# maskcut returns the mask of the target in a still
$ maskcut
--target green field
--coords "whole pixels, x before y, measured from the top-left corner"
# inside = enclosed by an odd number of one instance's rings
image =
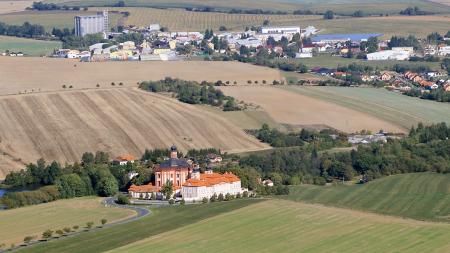
[[[429,100],[424,100],[407,96],[380,88],[331,87],[309,87],[287,86],[283,88],[293,92],[297,92],[304,95],[319,99],[369,114],[402,127],[406,130],[420,122],[427,123],[434,123],[445,122],[450,123],[450,106],[445,103],[441,103]]]
[[[258,202],[261,200],[253,199],[247,199],[243,200],[237,200],[230,202],[215,203],[207,205],[198,205],[158,208],[152,209],[152,214],[136,221],[103,229],[98,231],[81,234],[75,237],[66,238],[59,240],[46,243],[23,249],[19,252],[38,252],[49,253],[53,252],[58,253],[65,252],[78,253],[88,253],[102,252],[113,249],[156,235],[188,225],[196,223],[223,213],[229,212]]]
[[[171,231],[110,251],[111,253],[120,252],[141,253],[150,252],[154,253],[162,252],[290,252],[448,252],[450,248],[448,237],[450,230],[450,225],[429,223],[377,215],[342,209],[278,200],[270,200],[214,217],[210,219]]]
[[[361,185],[341,185],[325,187],[315,186],[296,186],[291,188],[291,192],[287,198],[291,200],[313,203],[317,203],[339,207],[379,213],[389,215],[398,216],[422,220],[450,222],[450,175],[443,174],[423,173],[416,173],[414,174],[395,175],[380,179]]]
[[[173,7],[181,8],[186,7],[213,7],[228,10],[233,8],[242,9],[253,9],[276,10],[292,11],[298,9],[308,9],[315,11],[323,12],[330,9],[342,14],[350,14],[357,10],[363,10],[367,13],[387,13],[392,14],[411,6],[417,6],[424,10],[435,12],[449,12],[450,8],[446,6],[422,0],[333,0],[329,1],[323,0],[314,1],[306,0],[232,0],[225,1],[208,0],[125,0],[126,6],[143,7],[164,7],[168,8]],[[107,4],[111,5],[111,1],[105,0],[45,0],[48,2],[80,6],[89,6],[93,5],[102,6]]]
[[[13,243],[17,245],[23,242],[24,236],[37,236],[37,239],[40,239],[41,235],[45,230],[50,229],[54,230],[77,225],[81,228],[85,226],[86,222],[92,221],[98,226],[101,219],[105,218],[110,222],[123,219],[130,216],[135,215],[135,212],[127,209],[111,208],[104,207],[101,203],[101,198],[93,197],[86,197],[67,200],[61,200],[49,203],[9,210],[4,211],[0,211],[0,244],[4,243],[8,247]]]
[[[0,36],[0,52],[2,53],[8,50],[11,52],[21,52],[26,55],[35,56],[41,56],[48,55],[52,54],[54,49],[58,49],[62,47],[61,42],[51,41],[45,41],[29,39],[20,38],[16,37],[4,36]]]

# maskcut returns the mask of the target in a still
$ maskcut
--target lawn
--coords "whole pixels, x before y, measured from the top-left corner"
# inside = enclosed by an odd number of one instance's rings
[[[43,252],[48,253],[55,252],[88,253],[102,252],[118,248],[143,239],[182,227],[190,224],[201,223],[205,220],[220,214],[228,212],[253,204],[260,202],[261,200],[249,199],[237,200],[230,202],[224,202],[205,205],[196,205],[172,207],[160,208],[152,209],[152,214],[136,221],[103,229],[98,231],[81,234],[77,236],[38,245],[21,250],[20,252]]]
[[[450,106],[445,103],[441,103],[429,100],[424,100],[417,98],[410,97],[394,92],[388,91],[382,88],[373,88],[319,87],[309,87],[287,86],[282,89],[284,89],[307,96],[369,114],[407,129],[414,125],[416,125],[420,122],[427,123],[434,123],[445,122],[450,123]]]
[[[101,198],[93,197],[86,197],[67,200],[61,200],[49,203],[31,206],[10,210],[0,211],[0,244],[4,243],[8,247],[12,244],[18,245],[23,242],[24,236],[36,236],[39,240],[43,232],[48,229],[56,230],[66,227],[72,227],[76,225],[83,227],[86,223],[91,221],[98,225],[100,224],[100,220],[104,218],[111,222],[123,219],[130,216],[135,215],[135,212],[127,209],[111,208],[104,207],[101,203]]]
[[[359,210],[423,220],[450,222],[450,175],[445,174],[423,173],[416,173],[412,174],[396,175],[376,180],[362,185],[313,186],[311,185],[293,186],[287,199],[292,200],[311,203],[317,203],[326,205]]]
[[[271,200],[220,215],[215,217],[148,238],[126,246],[109,251],[110,253],[123,252],[136,253],[181,252],[185,253],[194,252],[348,252],[448,252],[450,248],[448,237],[450,230],[450,225],[423,222],[365,213],[350,210],[279,200]]]
[[[45,41],[29,39],[15,37],[5,36],[0,36],[0,53],[5,52],[7,49],[11,52],[21,52],[27,55],[34,56],[38,56],[51,55],[54,49],[58,49],[61,48],[61,42],[53,41]]]

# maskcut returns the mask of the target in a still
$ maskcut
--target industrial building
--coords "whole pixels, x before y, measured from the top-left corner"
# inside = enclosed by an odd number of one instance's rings
[[[97,15],[81,16],[77,16],[74,18],[75,26],[75,34],[76,36],[80,36],[82,37],[88,34],[107,33],[109,24],[108,19],[108,12],[106,11],[101,12],[103,13],[98,13]]]

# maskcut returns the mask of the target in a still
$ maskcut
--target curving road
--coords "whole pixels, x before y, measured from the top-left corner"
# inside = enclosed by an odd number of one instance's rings
[[[151,212],[150,210],[145,207],[140,206],[124,205],[119,205],[115,203],[116,198],[112,197],[109,197],[102,201],[102,203],[107,207],[113,207],[129,209],[135,211],[136,211],[137,215],[120,221],[111,223],[104,226],[111,226],[119,224],[122,224],[137,220],[150,214]]]

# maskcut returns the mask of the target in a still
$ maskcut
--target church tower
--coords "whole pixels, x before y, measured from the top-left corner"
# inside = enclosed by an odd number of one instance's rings
[[[171,147],[170,156],[170,158],[173,159],[177,159],[178,157],[177,147],[174,145]]]

